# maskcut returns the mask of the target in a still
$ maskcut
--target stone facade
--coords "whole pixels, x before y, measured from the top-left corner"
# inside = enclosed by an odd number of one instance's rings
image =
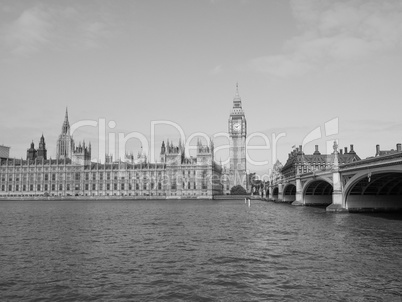
[[[122,196],[130,196],[127,198],[199,198],[212,199],[214,195],[222,194],[222,186],[221,182],[222,168],[214,160],[214,146],[211,140],[208,145],[203,145],[199,140],[195,157],[186,157],[184,145],[180,141],[177,147],[172,142],[162,143],[160,155],[161,163],[149,163],[142,153],[135,161],[133,156],[126,157],[124,161],[113,162],[111,157],[103,164],[91,162],[91,145],[84,142],[76,147],[69,129],[67,110],[61,133],[57,142],[57,158],[48,160],[45,153],[38,157],[38,152],[32,144],[27,154],[35,154],[31,156],[27,156],[27,160],[4,158],[0,159],[0,197],[17,197],[26,198],[44,196],[64,197],[75,196],[91,196],[95,197]],[[41,139],[40,146],[44,147],[44,140]]]

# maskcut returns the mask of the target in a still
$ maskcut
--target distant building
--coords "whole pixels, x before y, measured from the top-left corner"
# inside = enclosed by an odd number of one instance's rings
[[[9,158],[9,155],[10,147],[4,146],[5,145],[0,145],[0,161],[1,159],[5,159]]]
[[[141,149],[136,159],[132,153],[117,161],[113,161],[112,155],[107,155],[104,164],[96,163],[91,161],[91,144],[83,142],[76,145],[70,131],[70,127],[67,108],[60,134],[57,140],[56,151],[56,159],[48,159],[45,140],[42,134],[37,150],[32,142],[27,152],[27,160],[10,159],[8,155],[8,147],[0,148],[2,158],[0,162],[0,196],[12,196],[16,197],[37,196],[131,196],[141,198],[148,196],[159,198],[211,198],[215,195],[227,194],[234,185],[241,185],[247,190],[246,153],[246,144],[247,124],[236,84],[236,92],[228,123],[230,142],[229,154],[230,158],[230,164],[228,169],[215,162],[214,155],[214,145],[211,139],[205,146],[198,140],[195,156],[187,157],[184,144],[179,141],[178,145],[174,145],[172,141],[162,142],[159,162],[150,163]]]
[[[61,132],[57,142],[57,159],[47,159],[47,152],[43,134],[40,140],[38,149],[36,151],[33,141],[27,151],[27,160],[9,159],[8,147],[1,146],[0,150],[2,158],[0,165],[0,197],[4,197],[67,196],[131,196],[135,198],[142,198],[150,196],[156,198],[211,198],[215,195],[222,194],[222,186],[220,182],[222,167],[214,162],[214,147],[212,141],[205,145],[198,141],[196,157],[186,158],[184,144],[180,143],[176,147],[172,142],[162,143],[160,154],[160,163],[149,163],[145,155],[140,151],[136,160],[131,154],[123,161],[114,162],[112,156],[107,156],[105,164],[91,162],[91,144],[80,143],[76,147],[70,132],[67,110]]]
[[[288,159],[284,166],[281,169],[282,177],[287,178],[296,176],[298,173],[301,174],[314,171],[329,169],[331,169],[334,161],[334,154],[321,154],[318,149],[318,145],[315,146],[315,151],[313,154],[307,155],[302,151],[302,146],[293,150],[288,156]],[[339,160],[339,164],[349,163],[360,160],[360,158],[353,149],[353,145],[350,145],[350,149],[349,153],[345,146],[344,153],[342,149],[341,149],[338,156]]]
[[[380,150],[380,145],[376,145],[376,152],[375,157],[398,153],[398,152],[402,152],[401,144],[399,143],[397,144],[396,145],[396,150],[393,149],[389,150]]]
[[[282,176],[281,172],[283,167],[282,163],[278,160],[277,160],[273,167],[270,180],[272,181],[270,182],[276,183],[280,180]]]

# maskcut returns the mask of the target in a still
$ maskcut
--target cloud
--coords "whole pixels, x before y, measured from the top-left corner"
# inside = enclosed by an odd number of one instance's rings
[[[210,72],[211,74],[215,75],[223,72],[223,67],[222,65],[218,65],[214,67]]]
[[[4,45],[8,52],[15,55],[29,56],[34,53],[47,49],[59,50],[89,48],[97,47],[101,45],[104,39],[112,36],[113,28],[113,23],[112,16],[104,12],[101,7],[89,8],[78,2],[75,6],[62,6],[56,3],[44,5],[39,3],[34,6],[22,9],[18,7],[10,8],[3,12],[5,19],[0,26],[0,46]]]
[[[296,57],[284,55],[276,55],[274,56],[269,56],[258,58],[253,60],[252,63],[255,69],[261,72],[268,73],[279,76],[284,77],[294,75],[301,75],[307,72],[312,69],[311,65]]]
[[[17,54],[26,55],[32,52],[38,51],[42,47],[46,45],[50,42],[51,28],[51,24],[49,21],[49,15],[44,11],[37,7],[36,7],[23,11],[19,17],[11,23],[2,28],[1,35],[5,44],[12,49],[13,52]]]
[[[320,0],[307,0],[303,1],[291,0],[291,7],[293,15],[297,23],[300,34],[288,40],[285,44],[282,54],[265,56],[253,59],[249,64],[256,70],[276,76],[282,77],[302,75],[330,63],[348,62],[368,59],[373,56],[400,50],[402,46],[402,1],[396,0],[379,1],[375,0],[350,0],[346,1]]]

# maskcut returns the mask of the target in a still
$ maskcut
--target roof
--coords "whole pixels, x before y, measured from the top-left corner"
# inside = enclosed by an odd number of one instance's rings
[[[318,154],[306,155],[302,152],[298,152],[298,153],[294,155],[290,155],[285,165],[283,166],[282,171],[292,168],[296,165],[315,165],[332,164],[334,160],[334,154]],[[338,153],[339,164],[343,164],[361,160],[359,156],[354,152],[351,153],[341,154]]]

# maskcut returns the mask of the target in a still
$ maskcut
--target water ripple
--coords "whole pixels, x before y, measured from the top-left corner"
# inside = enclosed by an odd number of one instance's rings
[[[0,301],[230,301],[401,301],[402,220],[398,216],[364,215],[329,215],[321,208],[297,208],[285,205],[255,201],[250,208],[237,201],[120,201],[88,202],[80,201],[58,202],[40,201],[24,202],[0,202]]]

